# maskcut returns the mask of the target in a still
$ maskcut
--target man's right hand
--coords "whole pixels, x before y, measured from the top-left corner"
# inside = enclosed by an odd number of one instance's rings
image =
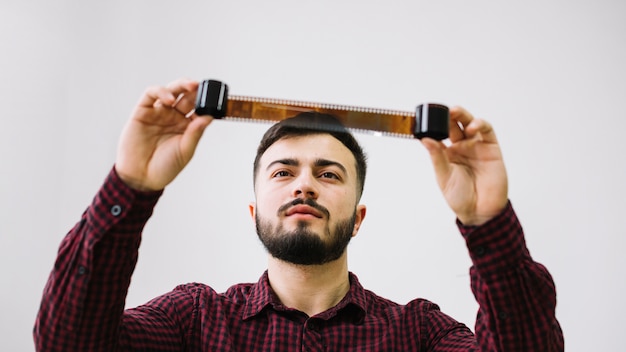
[[[178,80],[164,87],[160,86],[147,88],[126,125],[120,138],[115,168],[118,174],[125,183],[136,190],[145,191],[154,191],[163,189],[178,175],[191,159],[204,130],[213,121],[211,117],[192,115],[187,118],[184,116],[195,107],[195,101],[198,82],[191,80]],[[176,99],[182,94],[182,98]]]

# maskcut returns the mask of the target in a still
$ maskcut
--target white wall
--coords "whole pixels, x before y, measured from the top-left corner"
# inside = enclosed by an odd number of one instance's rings
[[[32,351],[31,331],[40,296],[61,238],[80,216],[113,164],[118,134],[138,97],[147,85],[164,84],[178,77],[217,78],[229,84],[232,94],[260,96],[407,110],[426,100],[464,106],[496,125],[510,175],[511,199],[524,225],[531,254],[551,270],[558,289],[558,315],[564,329],[568,351],[619,350],[624,316],[626,227],[621,221],[626,203],[623,135],[626,127],[623,103],[626,96],[626,4],[619,1],[535,1],[513,2],[465,1],[160,1],[5,1],[0,2],[0,162],[0,278],[0,350]],[[166,191],[146,229],[139,262],[128,298],[128,306],[135,306],[186,281],[204,281],[221,291],[236,282],[255,281],[265,268],[265,254],[254,233],[246,205],[252,200],[251,165],[256,144],[267,126],[217,121],[208,128],[193,162]],[[402,303],[419,296],[438,302],[444,311],[473,327],[476,306],[469,288],[468,259],[462,239],[457,235],[453,216],[438,193],[426,154],[418,141],[358,135],[370,156],[370,173],[363,202],[369,206],[366,224],[350,246],[350,266],[366,287]]]

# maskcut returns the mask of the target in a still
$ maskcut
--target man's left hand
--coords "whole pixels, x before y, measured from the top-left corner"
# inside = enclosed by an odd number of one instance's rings
[[[474,118],[469,112],[460,107],[455,107],[450,110],[450,145],[428,138],[422,138],[422,143],[429,152],[435,170],[437,181],[447,202],[462,223],[468,226],[483,224],[502,212],[508,201],[508,181],[500,147],[491,124],[483,120]]]

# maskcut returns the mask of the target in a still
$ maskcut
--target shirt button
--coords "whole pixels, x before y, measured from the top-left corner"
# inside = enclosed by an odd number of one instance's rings
[[[83,266],[79,266],[78,270],[78,274],[80,275],[84,275],[86,272],[86,268]]]
[[[483,256],[486,252],[486,250],[484,246],[477,246],[474,251],[477,256]]]
[[[113,205],[110,210],[111,214],[116,217],[121,214],[122,210],[121,206],[119,205]]]
[[[502,311],[501,310],[498,314],[498,317],[503,320],[505,320],[509,318],[509,316],[506,312]]]

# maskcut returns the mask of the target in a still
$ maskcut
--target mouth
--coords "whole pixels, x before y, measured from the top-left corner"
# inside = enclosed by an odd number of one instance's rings
[[[321,218],[323,217],[321,213],[317,210],[314,208],[307,205],[296,205],[288,209],[285,215],[288,216],[297,215],[312,216],[317,218]]]

